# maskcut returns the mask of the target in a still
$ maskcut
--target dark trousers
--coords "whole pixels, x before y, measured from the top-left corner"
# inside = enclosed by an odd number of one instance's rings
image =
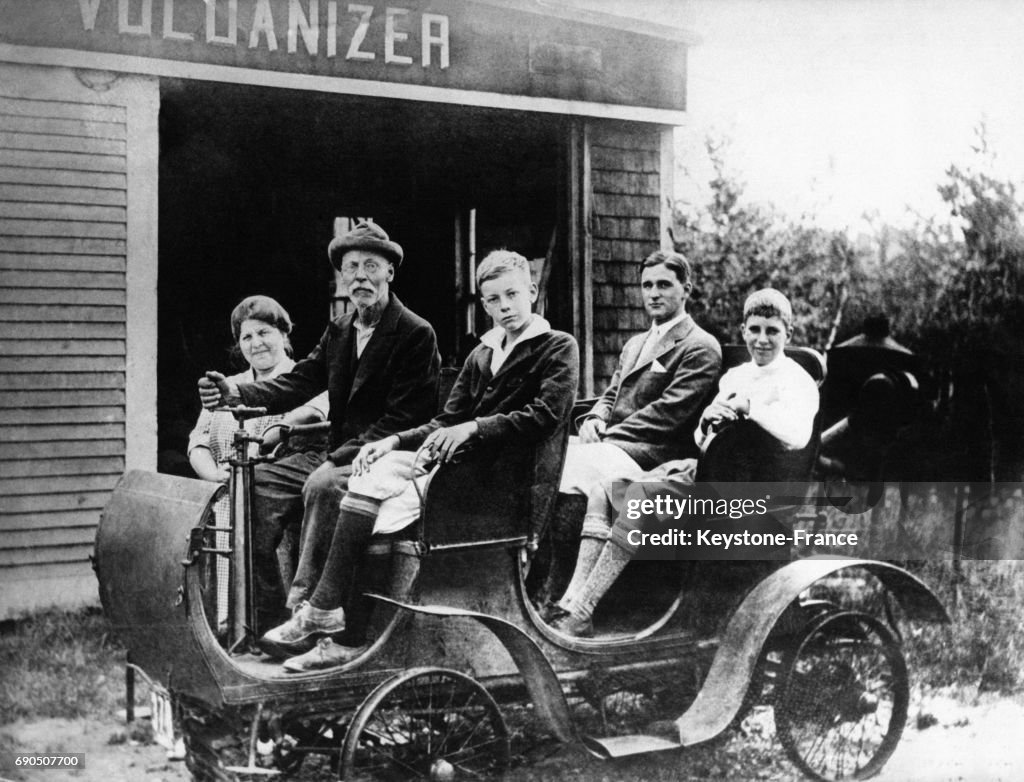
[[[261,633],[283,621],[289,610],[311,594],[317,583],[329,550],[342,499],[346,491],[351,468],[347,466],[323,471],[310,480],[312,474],[324,461],[325,453],[316,451],[306,451],[292,454],[276,462],[257,466],[255,476],[253,517],[254,525],[253,537],[254,581],[256,592],[257,627]],[[286,596],[276,551],[286,531],[300,526],[299,557],[294,579]]]

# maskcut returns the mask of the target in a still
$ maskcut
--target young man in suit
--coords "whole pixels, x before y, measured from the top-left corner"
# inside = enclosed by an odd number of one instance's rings
[[[692,434],[700,415],[714,391],[721,367],[721,348],[717,340],[697,325],[685,310],[692,287],[690,264],[683,255],[658,250],[639,263],[641,291],[645,308],[652,321],[651,329],[630,339],[623,348],[616,371],[603,395],[582,420],[578,437],[570,440],[560,486],[561,494],[589,496],[591,490],[608,481],[634,479],[664,462],[697,456]],[[561,594],[572,563],[565,549],[568,537],[573,537],[571,519],[554,518],[552,561],[541,601],[545,614],[556,609],[550,601]],[[583,538],[606,535],[605,525],[595,526],[589,510],[582,527]],[[585,546],[580,556],[588,556],[590,547]]]
[[[632,478],[666,461],[696,455],[691,433],[714,388],[721,368],[721,350],[717,340],[698,326],[686,312],[685,305],[692,288],[690,264],[682,255],[658,250],[640,263],[641,289],[646,312],[652,317],[651,329],[630,339],[623,348],[617,368],[606,391],[583,419],[578,439],[570,441],[560,491],[569,494],[586,494],[595,482],[623,478]]]
[[[257,625],[261,630],[278,625],[315,585],[327,555],[354,458],[363,445],[428,421],[435,411],[440,360],[434,331],[429,323],[405,307],[389,288],[404,257],[403,249],[374,223],[362,222],[348,233],[333,239],[328,248],[329,261],[337,269],[355,310],[331,322],[313,351],[288,372],[270,381],[237,385],[214,371],[199,380],[200,397],[207,408],[227,403],[266,407],[270,413],[288,410],[326,389],[329,397],[330,451],[307,450],[256,468],[253,516],[253,543]],[[276,552],[286,527],[302,521],[299,564],[286,601]]]

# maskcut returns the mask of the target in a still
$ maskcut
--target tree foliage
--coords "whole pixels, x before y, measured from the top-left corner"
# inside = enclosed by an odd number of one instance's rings
[[[696,209],[680,203],[674,204],[672,236],[677,250],[695,260],[697,283],[691,308],[696,318],[723,341],[736,342],[742,319],[742,302],[748,294],[762,287],[776,287],[789,297],[794,307],[794,342],[825,349],[856,272],[856,251],[845,233],[823,229],[808,222],[792,222],[770,208],[752,204],[744,198],[744,185],[727,169],[724,143],[708,140],[705,147],[715,174],[708,184],[710,195],[708,203]]]
[[[857,332],[865,316],[880,310],[889,317],[896,338],[923,356],[932,370],[933,388],[954,400],[944,412],[944,436],[964,449],[955,456],[974,480],[981,475],[1017,480],[1024,474],[1024,354],[1020,344],[1024,328],[1024,207],[1015,185],[994,175],[993,156],[981,126],[971,165],[950,165],[937,188],[953,219],[919,218],[911,228],[874,224],[872,233],[853,240],[845,232],[823,229],[808,218],[793,220],[770,207],[754,205],[744,198],[744,186],[725,164],[726,144],[709,139],[705,147],[714,172],[708,184],[709,199],[699,207],[675,204],[673,236],[677,249],[695,260],[697,285],[691,310],[721,341],[737,342],[743,299],[753,290],[771,285],[789,295],[795,314],[794,342],[824,350]]]

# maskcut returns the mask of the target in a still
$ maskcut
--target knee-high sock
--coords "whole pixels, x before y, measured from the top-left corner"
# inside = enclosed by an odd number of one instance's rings
[[[310,602],[314,607],[322,609],[334,609],[345,605],[352,592],[358,567],[373,532],[373,527],[381,504],[380,500],[350,492],[342,499],[340,511],[323,571]]]
[[[602,551],[607,544],[605,540],[593,537],[581,537],[575,569],[570,582],[563,595],[558,601],[558,605],[565,610],[572,612],[573,606],[578,600],[584,586]]]
[[[610,542],[605,544],[595,564],[581,590],[579,596],[568,609],[573,616],[580,618],[588,618],[592,616],[597,604],[612,585],[625,567],[631,561],[633,554]]]
[[[571,606],[579,599],[581,591],[611,533],[614,511],[610,498],[610,487],[602,483],[594,485],[588,493],[586,514],[584,518],[578,555],[574,573],[562,597],[558,602],[563,609],[571,611]]]

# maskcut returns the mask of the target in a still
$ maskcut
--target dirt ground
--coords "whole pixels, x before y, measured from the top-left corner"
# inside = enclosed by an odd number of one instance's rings
[[[1024,776],[1024,697],[985,699],[968,706],[950,697],[934,696],[912,708],[912,719],[896,752],[878,782],[1015,782]],[[0,727],[0,779],[21,782],[130,782],[141,781],[186,782],[190,777],[182,761],[168,761],[165,748],[144,742],[145,735],[129,735],[122,723],[49,720]],[[516,769],[508,775],[510,782],[530,780],[592,780],[711,779],[783,781],[800,778],[786,762],[772,762],[753,772],[743,737],[738,736],[711,751],[683,752],[612,764],[592,759],[574,746],[530,767]],[[75,772],[52,770],[25,771],[11,766],[11,752],[85,752],[86,768]]]

